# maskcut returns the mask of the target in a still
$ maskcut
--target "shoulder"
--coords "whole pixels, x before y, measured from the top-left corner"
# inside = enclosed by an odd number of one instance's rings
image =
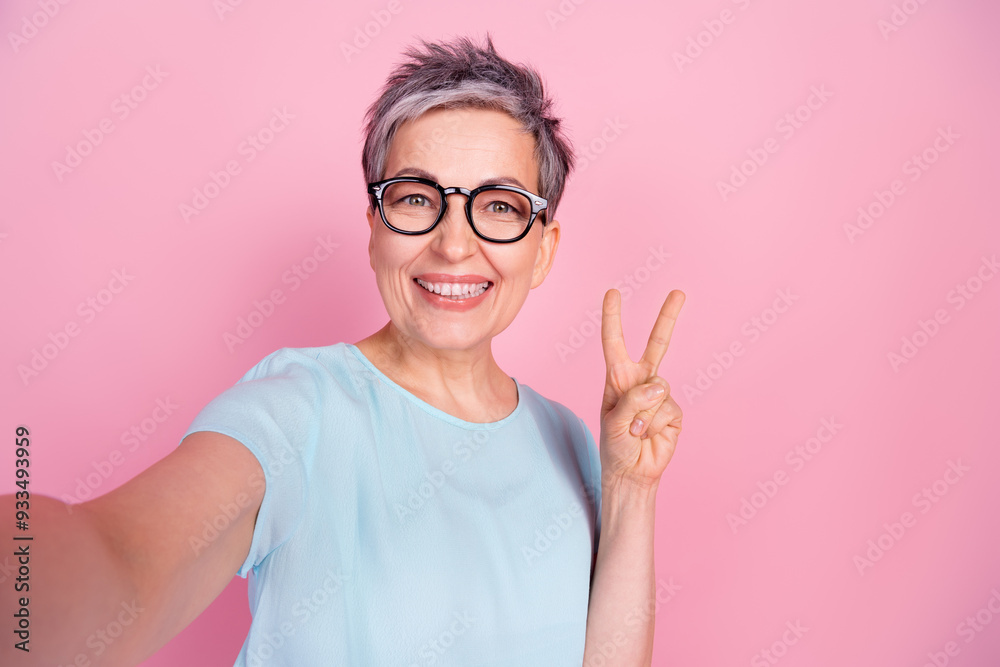
[[[529,387],[519,384],[524,391],[526,406],[533,414],[541,432],[549,447],[564,448],[562,455],[575,461],[575,468],[581,477],[584,489],[585,498],[596,515],[596,525],[600,531],[601,465],[599,450],[592,433],[585,421],[566,405],[543,396]]]
[[[526,406],[531,412],[537,421],[542,422],[550,428],[566,436],[578,446],[586,446],[588,437],[592,441],[592,435],[585,423],[575,412],[561,402],[545,397],[527,385],[518,383],[520,389],[526,402]]]
[[[273,378],[294,378],[304,382],[311,380],[318,382],[347,375],[345,367],[347,363],[346,355],[349,354],[345,342],[322,347],[280,348],[265,356],[245,373],[240,382]]]
[[[281,406],[287,411],[292,405],[297,406],[297,412],[317,413],[335,408],[343,404],[343,399],[355,400],[364,395],[357,386],[358,381],[348,359],[350,353],[343,342],[324,347],[280,348],[266,355],[245,372],[236,382],[214,399],[216,405],[225,402],[248,407],[253,403],[263,406]]]

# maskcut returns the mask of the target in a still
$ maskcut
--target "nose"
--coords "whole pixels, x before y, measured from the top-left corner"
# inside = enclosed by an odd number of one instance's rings
[[[468,221],[465,209],[466,200],[465,196],[459,193],[454,193],[449,196],[447,209],[443,217],[432,232],[435,236],[433,243],[436,250],[453,262],[457,262],[474,253],[477,249],[479,240]]]

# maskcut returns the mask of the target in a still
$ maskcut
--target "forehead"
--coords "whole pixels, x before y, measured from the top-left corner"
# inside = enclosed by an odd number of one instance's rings
[[[501,177],[515,179],[532,192],[538,192],[538,166],[534,155],[535,141],[531,133],[526,133],[515,119],[501,111],[473,108],[433,109],[414,119],[401,124],[393,139],[386,165],[386,178],[392,177],[409,168],[416,168],[434,175],[439,183],[447,187],[454,186],[473,188],[485,180]]]

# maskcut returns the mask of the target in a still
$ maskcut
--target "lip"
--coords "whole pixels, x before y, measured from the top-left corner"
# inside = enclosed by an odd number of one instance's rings
[[[418,279],[428,282],[461,282],[475,283],[490,282],[487,288],[480,296],[458,300],[454,300],[448,297],[438,295],[425,289],[417,283],[417,276],[410,282],[430,305],[445,310],[461,312],[469,310],[480,304],[491,294],[494,283],[480,276],[447,276],[447,274],[423,274]],[[474,280],[458,280],[457,278],[467,279],[471,277]],[[442,279],[443,275],[447,280]]]
[[[481,275],[471,274],[456,275],[439,273],[427,273],[413,276],[425,282],[438,283],[467,283],[476,284],[484,282],[493,282]]]

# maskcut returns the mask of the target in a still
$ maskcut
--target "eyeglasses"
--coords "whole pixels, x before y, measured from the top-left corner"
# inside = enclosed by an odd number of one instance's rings
[[[368,192],[373,198],[373,208],[377,208],[385,225],[396,232],[409,235],[420,235],[431,231],[444,216],[447,210],[447,195],[460,194],[467,196],[465,210],[467,219],[478,237],[494,243],[511,243],[519,240],[527,234],[539,213],[547,208],[547,199],[520,188],[501,184],[487,185],[471,190],[458,187],[445,188],[433,181],[417,177],[398,177],[368,184]],[[543,215],[542,224],[546,224]]]

